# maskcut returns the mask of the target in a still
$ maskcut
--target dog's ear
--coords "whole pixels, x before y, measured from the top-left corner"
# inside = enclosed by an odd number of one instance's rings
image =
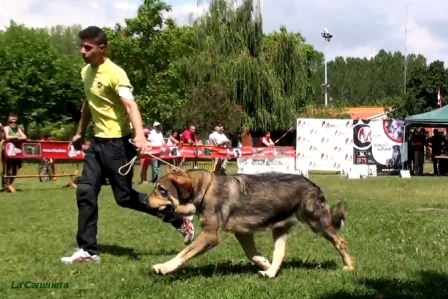
[[[186,201],[192,198],[193,196],[193,180],[183,173],[176,173],[171,176],[171,181],[177,192],[178,197],[179,201]]]

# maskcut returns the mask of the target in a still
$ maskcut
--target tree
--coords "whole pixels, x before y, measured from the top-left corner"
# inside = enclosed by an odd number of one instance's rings
[[[4,34],[0,35],[0,72],[4,75],[0,78],[2,118],[6,118],[8,114],[13,112],[18,114],[28,135],[30,128],[35,128],[39,131],[46,122],[56,123],[67,121],[67,117],[76,118],[79,113],[79,105],[82,88],[81,81],[76,77],[79,73],[79,62],[71,57],[59,56],[57,50],[53,45],[50,37],[46,31],[41,29],[29,29],[12,22]]]
[[[108,29],[110,44],[109,54],[112,59],[126,70],[135,90],[136,99],[140,107],[144,122],[149,123],[156,120],[168,128],[176,124],[177,112],[181,110],[185,102],[185,94],[179,87],[176,65],[177,60],[188,53],[188,44],[190,40],[189,30],[177,27],[172,20],[164,20],[162,16],[163,12],[169,11],[171,7],[159,0],[145,0],[138,10],[137,18],[126,20],[126,27],[117,26],[113,29]]]
[[[213,86],[219,90],[230,89],[227,95],[229,102],[233,104],[235,111],[242,109],[243,113],[241,125],[248,128],[265,130],[285,129],[290,127],[306,104],[308,97],[313,94],[313,90],[308,81],[314,74],[313,64],[317,56],[310,45],[306,45],[302,36],[297,33],[288,32],[285,27],[280,28],[280,32],[264,35],[262,29],[262,17],[259,9],[253,1],[247,0],[239,7],[235,9],[230,1],[221,1],[210,2],[209,12],[200,17],[195,23],[194,52],[181,60],[182,86],[185,90],[197,90],[204,86]],[[311,56],[314,61],[307,61]],[[209,123],[215,121],[210,118]]]

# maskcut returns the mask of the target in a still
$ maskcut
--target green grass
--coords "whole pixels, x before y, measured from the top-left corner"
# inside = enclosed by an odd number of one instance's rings
[[[323,188],[330,202],[347,199],[349,206],[347,225],[342,234],[348,243],[350,252],[355,261],[355,273],[343,273],[341,259],[328,241],[315,236],[305,227],[297,227],[289,238],[286,258],[279,276],[274,280],[258,279],[256,267],[249,263],[232,235],[223,235],[222,243],[213,250],[191,261],[175,274],[167,277],[154,276],[150,270],[152,265],[169,260],[183,248],[181,236],[173,228],[150,216],[123,209],[116,205],[109,187],[104,187],[100,197],[99,235],[102,257],[101,264],[89,264],[68,266],[60,264],[59,258],[70,253],[76,246],[75,240],[77,213],[74,189],[61,189],[67,179],[60,179],[55,182],[39,183],[37,178],[17,180],[16,187],[23,190],[14,194],[0,193],[0,298],[90,298],[94,299],[187,298],[289,298],[300,299],[311,298],[334,299],[375,298],[378,294],[388,298],[446,298],[448,293],[448,264],[446,255],[448,244],[448,214],[443,211],[422,211],[418,209],[434,207],[441,209],[448,207],[446,178],[430,177],[415,177],[405,180],[394,177],[381,177],[362,180],[351,180],[338,176],[311,175],[311,179]],[[70,284],[68,289],[10,289],[11,282],[61,282]],[[257,237],[258,247],[263,254],[271,259],[273,246],[270,235],[264,233]],[[151,188],[136,184],[138,190],[149,192]],[[35,168],[27,166],[22,172],[33,173]]]

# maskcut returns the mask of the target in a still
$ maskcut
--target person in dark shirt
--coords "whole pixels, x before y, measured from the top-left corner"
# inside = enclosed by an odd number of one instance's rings
[[[438,167],[438,161],[439,160],[434,157],[437,156],[441,155],[442,150],[446,144],[447,142],[446,138],[440,134],[438,130],[434,129],[433,131],[434,135],[426,140],[426,144],[429,144],[432,150],[431,151],[431,158],[433,163],[434,175],[439,175],[440,173]]]
[[[414,129],[413,128],[410,132],[410,135],[408,139],[408,165],[410,172],[411,175],[415,174],[414,173],[414,160],[415,162],[414,155],[414,149],[412,145],[412,140],[416,134]]]
[[[417,175],[423,175],[423,168],[425,159],[424,154],[424,149],[426,144],[426,140],[425,129],[421,128],[419,132],[419,134],[414,135],[412,139],[412,146],[414,154],[414,173]]]

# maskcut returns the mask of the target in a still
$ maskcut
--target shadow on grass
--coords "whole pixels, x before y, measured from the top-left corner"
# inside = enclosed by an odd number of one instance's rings
[[[166,276],[168,279],[177,280],[182,280],[199,277],[209,278],[215,276],[225,276],[239,274],[256,274],[260,269],[250,262],[242,264],[234,264],[229,261],[226,261],[215,264],[202,265],[197,267],[190,267],[187,265],[179,269],[171,275]],[[282,265],[281,269],[287,269],[291,268],[312,269],[335,270],[339,268],[334,261],[326,261],[322,263],[319,263],[311,261],[305,261],[294,259],[289,261],[285,261]],[[279,275],[281,275],[281,270],[280,271]]]
[[[425,298],[437,299],[448,298],[448,276],[434,271],[422,271],[417,273],[416,278],[412,280],[404,281],[400,281],[396,279],[368,279],[359,281],[367,290],[363,293],[354,294],[346,292],[338,292],[333,294],[329,294],[319,298],[322,299],[366,299],[370,298],[381,299],[393,299],[397,298],[404,299],[427,299]]]
[[[155,251],[147,252],[143,252],[137,251],[133,248],[112,244],[99,244],[98,247],[100,253],[104,253],[109,254],[113,256],[120,257],[127,257],[131,260],[140,260],[140,256],[146,256],[150,255],[157,256],[167,256],[176,255],[178,252],[178,250],[171,249],[171,250],[166,249],[162,249]]]
[[[101,246],[99,243],[98,248],[99,252],[109,254],[113,256],[120,257],[127,257],[131,260],[140,260],[140,256],[143,255],[148,255],[149,253],[135,251],[135,249],[129,247],[125,247],[118,245],[102,244]]]

